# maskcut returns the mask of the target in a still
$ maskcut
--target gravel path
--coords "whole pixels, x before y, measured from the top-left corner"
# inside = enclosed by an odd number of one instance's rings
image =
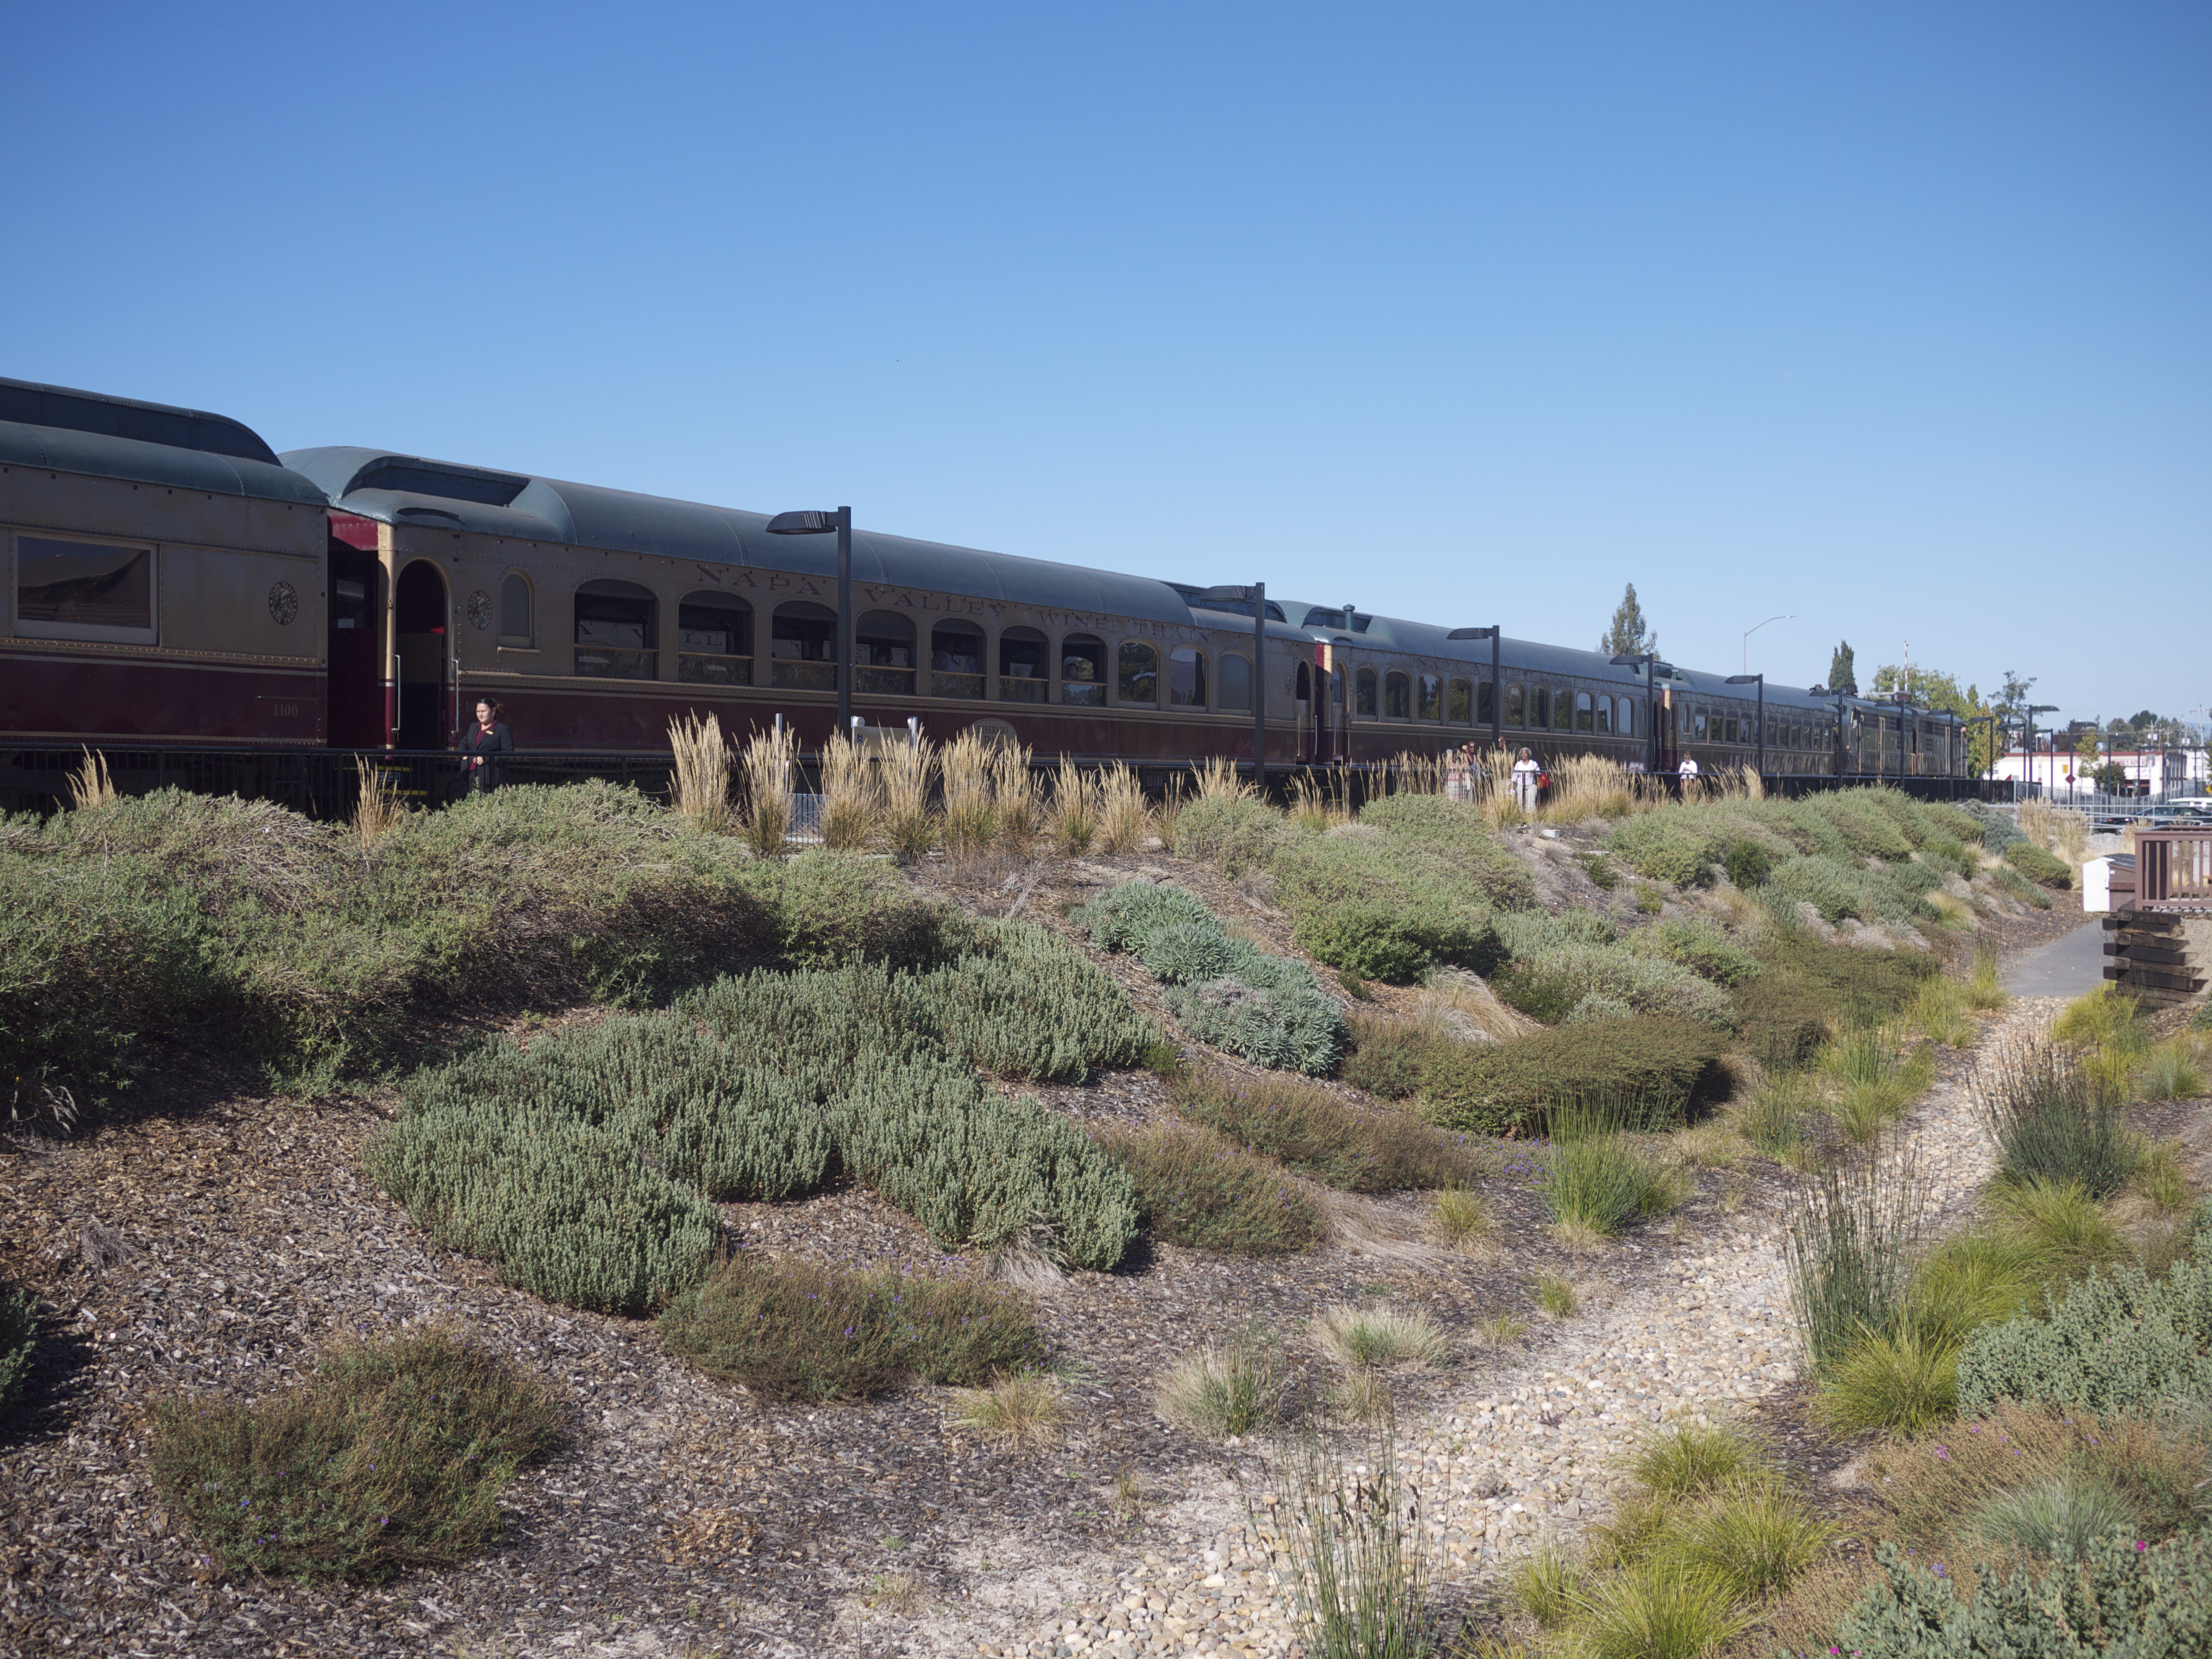
[[[1738,1413],[1799,1378],[1781,1257],[1779,1214],[1744,1212],[1705,1232],[1668,1241],[1667,1271],[1608,1302],[1599,1287],[1594,1313],[1570,1319],[1528,1363],[1507,1370],[1467,1367],[1467,1381],[1399,1430],[1401,1468],[1419,1491],[1441,1594],[1462,1601],[1498,1566],[1547,1534],[1570,1540],[1611,1504],[1618,1455],[1649,1425]],[[1295,1654],[1293,1613],[1279,1581],[1254,1550],[1246,1523],[1248,1486],[1231,1477],[1147,1515],[1150,1549],[979,1576],[968,1606],[919,1621],[909,1638],[909,1652],[1040,1657],[1079,1654]],[[1938,1228],[1961,1223],[1991,1170],[1990,1149],[1966,1091],[1966,1066],[1954,1063],[1886,1143],[1885,1158],[1914,1160]],[[2060,1002],[2019,999],[1988,1025],[1978,1048],[2049,1022]],[[1000,1559],[1022,1559],[1019,1538],[1008,1536]],[[1241,1471],[1247,1484],[1261,1479],[1256,1460]],[[1595,1258],[1590,1278],[1601,1285],[1607,1268]]]

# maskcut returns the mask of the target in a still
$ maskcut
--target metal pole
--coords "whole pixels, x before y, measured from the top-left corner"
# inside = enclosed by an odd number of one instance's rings
[[[1254,658],[1255,783],[1264,795],[1266,772],[1266,696],[1267,677],[1264,664],[1266,605],[1264,581],[1254,586],[1255,643]]]
[[[1492,629],[1492,678],[1491,684],[1492,694],[1492,736],[1494,750],[1502,747],[1502,708],[1503,692],[1501,660],[1502,626]]]
[[[836,513],[837,556],[837,637],[836,684],[838,697],[838,730],[847,732],[851,729],[854,640],[851,595],[851,508],[842,505]]]

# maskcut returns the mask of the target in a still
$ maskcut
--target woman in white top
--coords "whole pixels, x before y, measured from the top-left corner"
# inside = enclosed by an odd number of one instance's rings
[[[1516,804],[1524,813],[1533,814],[1537,808],[1541,769],[1528,747],[1522,747],[1511,769],[1511,783]]]

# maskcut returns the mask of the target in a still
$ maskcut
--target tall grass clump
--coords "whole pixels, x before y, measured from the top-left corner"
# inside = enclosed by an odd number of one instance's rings
[[[1570,1104],[1554,1110],[1547,1121],[1553,1145],[1545,1152],[1538,1189],[1560,1233],[1571,1238],[1589,1239],[1609,1236],[1635,1215],[1663,1213],[1683,1197],[1680,1172],[1666,1168],[1620,1133],[1621,1114],[1601,1106]]]
[[[1154,1399],[1163,1418],[1209,1438],[1242,1437],[1273,1421],[1279,1411],[1285,1384],[1279,1353],[1271,1333],[1255,1321],[1246,1324],[1224,1344],[1208,1345],[1176,1362],[1160,1384]]]
[[[1973,968],[1968,990],[1968,1006],[1977,1012],[1991,1012],[2002,1009],[2009,1000],[2002,985],[1999,954],[1995,944],[1985,942],[1976,946]]]
[[[1103,1132],[1097,1144],[1131,1171],[1139,1222],[1157,1239],[1182,1247],[1252,1256],[1296,1253],[1317,1243],[1326,1231],[1322,1217],[1305,1192],[1279,1165],[1243,1150],[1224,1137],[1200,1129]]]
[[[2075,1185],[2096,1200],[2109,1198],[2126,1184],[2136,1158],[2116,1091],[2092,1076],[2079,1051],[2029,1035],[1994,1047],[1978,1062],[1971,1085],[1976,1106],[1999,1152],[2002,1175],[2014,1182]]]
[[[713,1375],[774,1398],[811,1401],[857,1398],[887,1391],[915,1377],[939,1384],[966,1385],[1042,1363],[1044,1343],[1018,1299],[987,1286],[960,1279],[892,1271],[849,1272],[803,1262],[735,1260],[675,1300],[659,1315],[659,1328],[670,1348]]]
[[[1893,1329],[1904,1309],[1919,1246],[1924,1207],[1919,1182],[1911,1166],[1859,1157],[1802,1172],[1795,1186],[1784,1233],[1784,1251],[1792,1313],[1812,1371],[1824,1376],[1844,1361],[1869,1334]]]
[[[757,729],[740,755],[739,769],[744,786],[744,839],[757,858],[780,857],[787,847],[793,818],[792,785],[797,755],[796,736],[793,729],[770,726]]]
[[[942,833],[946,852],[955,858],[974,857],[995,841],[998,825],[995,796],[993,745],[971,726],[942,747],[939,758],[942,797]]]
[[[878,771],[879,826],[895,856],[905,863],[923,858],[937,842],[939,825],[931,810],[939,774],[939,756],[935,747],[917,733],[906,742],[893,740],[882,750],[876,763]]]
[[[380,1580],[410,1567],[449,1565],[485,1547],[500,1531],[500,1498],[517,1472],[555,1443],[559,1410],[539,1386],[492,1355],[441,1330],[341,1344],[325,1354],[309,1381],[251,1404],[178,1395],[160,1402],[153,1439],[152,1474],[167,1504],[185,1517],[222,1570],[287,1576],[325,1575]]]
[[[1310,1433],[1274,1451],[1270,1468],[1273,1504],[1253,1509],[1252,1528],[1285,1565],[1305,1651],[1317,1659],[1414,1659],[1433,1651],[1427,1626],[1428,1585],[1431,1570],[1419,1496],[1400,1469],[1394,1432],[1386,1425],[1372,1447],[1360,1446],[1356,1455]]]
[[[1899,1119],[1934,1079],[1935,1059],[1927,1049],[1906,1043],[1899,1032],[1889,1027],[1862,1028],[1846,1030],[1822,1052],[1816,1066],[1835,1091],[1831,1114],[1850,1139],[1863,1146],[1872,1146],[1888,1125]]]
[[[694,712],[672,720],[668,732],[674,761],[670,804],[674,813],[704,830],[718,833],[726,828],[730,818],[731,759],[718,714],[712,712],[702,718]]]
[[[1098,781],[1097,839],[1102,850],[1111,854],[1138,850],[1152,832],[1152,817],[1139,775],[1125,764],[1116,763],[1104,769]]]
[[[1044,828],[1045,808],[1030,748],[1016,742],[995,744],[991,756],[991,775],[998,834],[1003,845],[1018,854],[1026,854]]]
[[[356,799],[348,823],[364,854],[403,820],[407,809],[394,772],[373,763],[365,757],[356,757]]]
[[[1315,1336],[1323,1350],[1340,1363],[1348,1366],[1437,1365],[1449,1359],[1451,1341],[1433,1322],[1417,1311],[1340,1304],[1325,1310],[1315,1322]]]
[[[1054,769],[1045,827],[1056,849],[1064,855],[1075,856],[1089,852],[1097,836],[1101,808],[1096,776],[1079,769],[1066,754],[1060,756]]]
[[[873,760],[848,732],[833,732],[821,749],[819,823],[824,846],[833,851],[860,851],[868,845],[878,812]]]

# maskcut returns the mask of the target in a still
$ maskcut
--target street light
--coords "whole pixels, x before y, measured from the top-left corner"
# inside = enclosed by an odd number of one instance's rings
[[[1662,667],[1673,677],[1672,666],[1660,663],[1655,653],[1620,653],[1609,659],[1611,665],[1638,667],[1645,673],[1646,681],[1647,772],[1656,774],[1658,764],[1656,689],[1656,673]]]
[[[1758,673],[1747,673],[1727,678],[1725,684],[1736,684],[1756,682],[1757,694],[1755,722],[1756,738],[1756,768],[1764,777],[1764,738],[1763,688],[1764,672]]]
[[[1743,649],[1742,655],[1742,665],[1747,673],[1747,644],[1749,634],[1757,631],[1774,621],[1796,619],[1796,612],[1786,615],[1770,617],[1744,632],[1742,638]]]
[[[837,614],[836,650],[836,684],[838,700],[837,730],[849,738],[852,724],[851,508],[842,505],[833,511],[804,510],[781,513],[769,520],[767,532],[782,536],[836,533]]]
[[[2033,744],[2034,734],[2034,716],[2040,712],[2057,712],[2058,705],[2029,705],[2026,710],[2026,736],[2024,751],[2024,769],[2033,797]],[[2052,791],[2055,795],[2056,764],[2055,757],[2052,767]]]
[[[1486,639],[1492,642],[1492,736],[1494,747],[1502,746],[1502,703],[1503,688],[1500,680],[1500,652],[1502,628],[1493,626],[1486,628],[1465,628],[1450,630],[1446,636],[1448,641],[1479,641]]]
[[[1265,716],[1267,674],[1264,665],[1266,605],[1263,582],[1248,586],[1224,585],[1208,587],[1197,596],[1200,602],[1251,602],[1254,622],[1253,698],[1255,786],[1264,793],[1266,761]]]

